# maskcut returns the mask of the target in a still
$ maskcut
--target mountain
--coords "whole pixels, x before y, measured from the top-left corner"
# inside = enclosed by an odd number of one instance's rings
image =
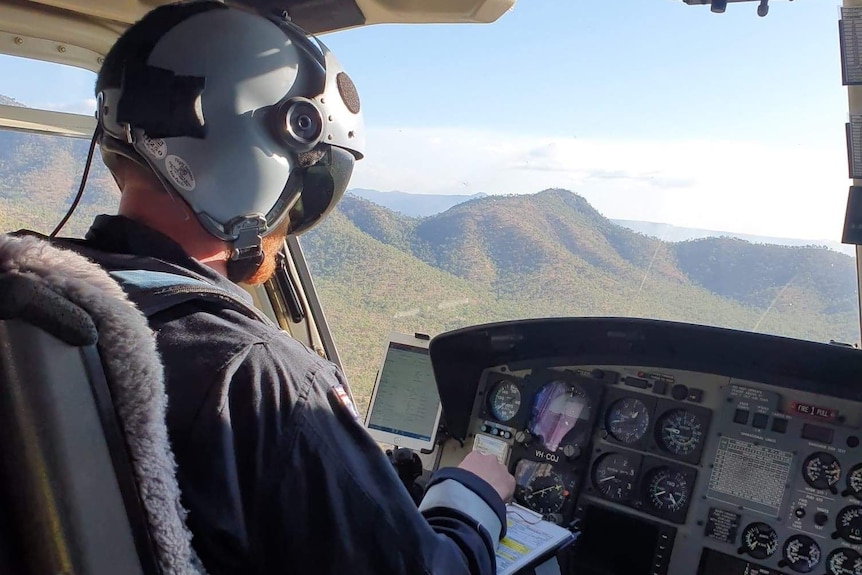
[[[855,257],[855,246],[844,244],[830,240],[813,240],[764,236],[723,231],[683,227],[662,223],[633,220],[612,219],[611,222],[639,233],[670,242],[680,242],[711,237],[727,237],[740,239],[757,244],[770,244],[788,246],[825,246],[831,249]],[[402,192],[381,192],[376,190],[357,188],[347,192],[378,205],[411,217],[427,217],[441,213],[459,204],[488,196],[483,193],[471,195],[452,195],[418,194]]]
[[[411,218],[348,193],[330,218],[301,239],[360,406],[365,406],[379,358],[379,345],[389,331],[438,333],[462,325],[517,318],[571,315],[650,317],[715,325],[822,341],[859,341],[855,262],[851,257],[820,247],[798,247],[756,244],[733,238],[708,238],[672,243],[632,231],[605,218],[582,197],[564,190],[548,190],[534,195],[489,196],[456,205],[445,212],[423,218]]]
[[[441,212],[415,217],[382,206],[354,194],[347,194],[327,220],[300,239],[360,408],[366,406],[383,343],[389,331],[437,333],[472,324],[509,319],[550,316],[636,316],[693,322],[816,340],[859,341],[855,259],[822,247],[766,245],[729,237],[710,237],[671,243],[621,226],[603,216],[580,195],[553,188],[536,194],[480,197],[449,196],[447,201],[459,201]],[[48,233],[64,214],[76,191],[87,148],[87,141],[0,131],[0,230],[26,227]],[[114,211],[118,193],[109,174],[96,158],[80,208],[65,233],[81,234],[96,213]]]
[[[0,105],[6,105],[20,107],[24,107],[23,105],[13,98],[0,94]]]
[[[425,217],[445,211],[458,204],[487,196],[483,193],[468,195],[415,194],[396,191],[384,192],[368,189],[357,188],[349,190],[350,193],[402,214],[413,217]]]
[[[798,246],[821,245],[848,255],[855,256],[855,246],[829,240],[811,240],[771,237],[720,231],[681,227],[668,224],[642,221],[613,219],[614,223],[640,233],[671,242],[678,242],[711,237],[729,237],[743,240],[753,243],[770,244],[790,246]]]

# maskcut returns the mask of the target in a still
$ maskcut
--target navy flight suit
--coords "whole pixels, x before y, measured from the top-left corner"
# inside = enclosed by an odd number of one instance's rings
[[[418,512],[387,458],[343,402],[343,376],[336,367],[271,325],[254,320],[227,305],[197,299],[158,313],[149,319],[165,364],[168,401],[167,425],[178,464],[178,479],[195,547],[210,575],[301,574],[399,575],[404,574],[495,574],[494,549],[505,527],[505,508],[496,492],[476,475],[461,469],[443,469],[435,475]],[[61,242],[111,270],[135,269],[180,270],[250,302],[247,292],[185,254],[179,245],[161,234],[122,216],[99,216],[84,241]]]

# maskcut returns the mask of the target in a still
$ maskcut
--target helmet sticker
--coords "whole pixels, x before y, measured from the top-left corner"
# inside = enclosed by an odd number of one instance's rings
[[[167,145],[164,139],[152,139],[145,135],[143,138],[145,151],[151,156],[157,159],[164,159],[167,154]]]
[[[167,174],[171,181],[178,187],[186,191],[192,191],[196,188],[196,183],[194,175],[191,169],[185,160],[176,155],[168,155],[165,161]]]

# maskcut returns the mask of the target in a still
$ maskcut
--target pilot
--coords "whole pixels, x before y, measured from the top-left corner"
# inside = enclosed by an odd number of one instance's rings
[[[285,235],[302,233],[321,220],[341,197],[364,146],[360,102],[354,84],[329,52],[284,17],[269,18],[211,0],[159,6],[126,31],[107,55],[96,82],[100,154],[122,191],[118,216],[99,216],[76,249],[110,270],[157,270],[196,278],[227,295],[223,304],[215,300],[189,300],[149,317],[166,369],[169,433],[178,464],[177,473],[195,549],[210,574],[296,573],[381,574],[494,574],[496,545],[505,529],[504,501],[512,497],[515,479],[493,457],[470,453],[458,467],[437,471],[418,510],[384,454],[359,423],[339,369],[270,324],[243,313],[229,299],[251,300],[234,282],[262,283],[272,276]]]

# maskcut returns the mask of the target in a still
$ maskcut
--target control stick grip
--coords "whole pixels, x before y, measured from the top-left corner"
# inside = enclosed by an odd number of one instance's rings
[[[407,448],[396,448],[393,450],[387,450],[386,454],[415,504],[418,506],[422,499],[424,489],[415,482],[423,473],[422,462],[418,455],[411,449]]]

